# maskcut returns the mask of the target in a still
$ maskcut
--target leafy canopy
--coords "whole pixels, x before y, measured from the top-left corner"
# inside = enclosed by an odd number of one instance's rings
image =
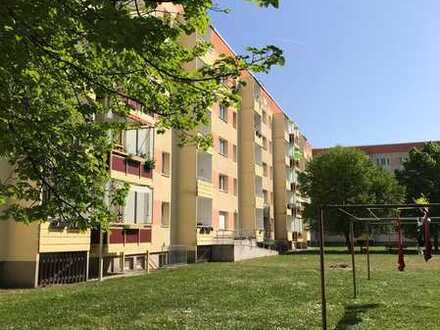
[[[205,33],[209,24],[209,10],[218,10],[212,0],[180,0],[172,1],[136,0],[9,0],[0,2],[0,133],[0,158],[14,166],[9,176],[0,180],[0,203],[9,205],[1,216],[28,223],[54,217],[83,228],[107,225],[114,217],[108,202],[122,204],[127,188],[105,185],[110,181],[107,165],[112,141],[110,133],[127,127],[128,100],[136,102],[147,113],[158,116],[157,129],[159,133],[171,128],[177,129],[183,143],[195,143],[205,146],[210,142],[209,136],[201,138],[190,133],[199,125],[207,123],[209,108],[217,102],[229,105],[239,102],[240,75],[244,69],[259,72],[268,72],[272,66],[284,62],[281,50],[271,45],[261,49],[249,48],[249,54],[233,57],[222,56],[213,64],[194,70],[184,70],[185,65],[204,55],[212,45],[200,38],[192,49],[183,47],[182,39],[187,35]],[[253,0],[257,5],[278,7],[278,0]],[[122,119],[117,121],[98,120],[110,112]],[[51,195],[44,203],[40,202],[42,195]]]
[[[311,199],[311,204],[306,206],[305,213],[312,226],[316,225],[313,219],[317,218],[317,210],[320,206],[328,204],[351,204],[374,203],[392,203],[401,202],[404,194],[403,188],[399,186],[394,176],[376,165],[360,150],[351,148],[335,147],[330,149],[324,154],[313,159],[306,167],[306,171],[299,176],[302,189]],[[348,217],[340,212],[332,212],[327,218],[326,229],[332,233],[348,235]]]
[[[409,202],[413,202],[422,199],[426,202],[429,201],[434,203],[440,201],[440,143],[430,142],[425,145],[422,150],[414,149],[410,151],[408,159],[403,164],[403,169],[400,171],[396,171],[396,176],[401,185],[406,186],[406,197]]]

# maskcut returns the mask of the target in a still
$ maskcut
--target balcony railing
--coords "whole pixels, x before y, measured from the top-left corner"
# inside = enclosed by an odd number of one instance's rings
[[[152,233],[151,228],[140,228],[136,229],[130,228],[131,229],[119,228],[112,228],[109,233],[103,233],[103,244],[107,245],[112,244],[123,244],[123,245],[131,243],[139,244],[146,243],[150,243],[152,240]],[[99,230],[91,230],[91,244],[99,244],[100,240],[100,234]]]
[[[152,178],[153,168],[148,164],[142,160],[132,157],[126,155],[118,154],[113,153],[112,158],[112,170],[115,171],[124,173],[126,175],[131,174],[129,175],[134,175],[145,178]]]

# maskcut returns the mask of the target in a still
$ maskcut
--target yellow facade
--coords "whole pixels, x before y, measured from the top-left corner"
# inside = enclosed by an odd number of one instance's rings
[[[293,241],[292,219],[300,219],[301,213],[296,211],[302,207],[289,207],[289,193],[292,189],[293,178],[287,173],[291,167],[297,172],[304,169],[304,164],[293,163],[289,147],[302,148],[306,159],[311,157],[311,147],[299,139],[292,140],[288,123],[292,123],[266,89],[252,74],[245,72],[242,77],[247,84],[242,88],[240,109],[215,104],[210,110],[211,118],[209,126],[200,129],[212,135],[214,143],[210,150],[201,150],[193,145],[180,146],[178,132],[170,129],[163,134],[152,133],[152,148],[150,156],[155,160],[155,168],[147,176],[143,171],[143,158],[132,154],[123,140],[114,147],[110,163],[111,177],[115,182],[128,182],[135,193],[143,191],[151,192],[151,200],[148,212],[149,222],[139,222],[129,219],[126,211],[121,212],[121,219],[112,224],[110,232],[101,234],[96,230],[80,231],[72,229],[51,227],[49,223],[21,224],[12,221],[0,222],[0,286],[41,286],[39,267],[53,257],[73,257],[87,262],[84,279],[97,274],[99,257],[103,258],[103,274],[111,274],[132,270],[140,270],[148,266],[147,255],[151,258],[150,267],[159,267],[177,249],[184,249],[188,254],[188,261],[196,261],[200,249],[216,245],[233,245],[235,238],[249,238],[259,242],[271,240]],[[215,47],[204,57],[187,64],[186,69],[195,69],[206,63],[211,63],[222,54],[234,55],[231,49],[215,30],[211,29],[207,37]],[[128,118],[147,126],[153,126],[156,119],[134,109]],[[0,161],[0,179],[8,177],[13,169],[9,164]],[[182,41],[191,48],[199,36],[191,34]],[[135,163],[135,170],[129,167],[128,163]],[[298,197],[296,201],[301,203],[307,202]]]
[[[275,202],[275,238],[280,241],[285,243],[285,247],[292,247],[292,242],[307,242],[308,232],[307,228],[303,222],[302,215],[304,204],[309,201],[301,195],[298,179],[298,174],[305,170],[305,165],[311,158],[311,146],[300,132],[297,126],[284,113],[280,112],[275,115],[273,128],[274,132],[274,180]]]

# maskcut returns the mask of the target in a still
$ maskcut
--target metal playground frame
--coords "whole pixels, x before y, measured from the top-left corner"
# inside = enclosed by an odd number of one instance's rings
[[[325,244],[324,236],[326,217],[329,210],[336,210],[348,216],[349,218],[351,250],[352,271],[353,285],[353,295],[355,299],[357,295],[354,241],[354,227],[355,223],[364,223],[367,228],[366,251],[367,260],[368,280],[371,280],[370,256],[369,252],[370,226],[375,225],[389,225],[398,220],[400,225],[407,225],[405,224],[417,225],[417,217],[380,217],[373,211],[382,210],[387,210],[394,209],[398,211],[405,210],[415,210],[425,208],[429,211],[431,207],[440,207],[440,203],[430,203],[428,204],[348,204],[344,205],[334,204],[324,205],[319,208],[319,223],[319,239],[320,261],[321,306],[322,324],[322,329],[327,330],[327,324],[326,298],[325,271],[325,266],[324,264],[325,254],[324,250]],[[371,217],[361,217],[353,214],[353,210],[365,210]],[[430,217],[432,223],[440,224],[440,217]]]

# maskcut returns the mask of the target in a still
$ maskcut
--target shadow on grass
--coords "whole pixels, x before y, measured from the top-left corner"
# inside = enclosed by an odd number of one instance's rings
[[[361,315],[371,309],[377,308],[380,304],[364,304],[360,305],[353,304],[345,306],[344,316],[339,320],[335,327],[335,330],[341,330],[350,329],[354,326],[358,324],[362,321]]]

